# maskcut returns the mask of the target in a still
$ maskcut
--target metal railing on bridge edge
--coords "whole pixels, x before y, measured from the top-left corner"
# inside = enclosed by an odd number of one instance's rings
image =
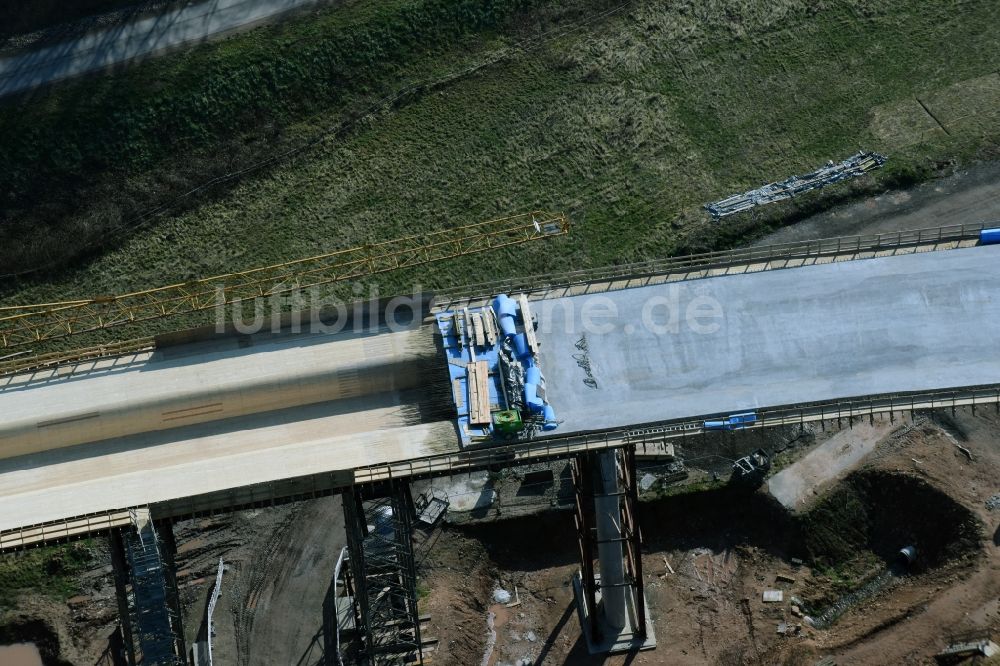
[[[402,477],[426,477],[572,456],[579,452],[633,445],[639,450],[671,439],[695,436],[706,432],[704,422],[725,417],[730,413],[715,413],[702,416],[648,424],[641,427],[562,436],[429,455],[402,462],[376,464],[343,471],[324,472],[273,482],[262,483],[153,504],[149,507],[157,517],[180,519],[327,496],[347,486]],[[771,427],[800,425],[820,421],[849,420],[849,427],[858,419],[883,414],[902,414],[934,409],[954,409],[967,406],[994,405],[1000,412],[1000,383],[943,390],[864,396],[821,402],[781,406],[757,410],[755,422],[743,425],[733,431],[748,431]],[[0,551],[14,550],[49,541],[62,541],[131,524],[128,509],[123,508],[0,531]]]
[[[640,449],[671,439],[695,436],[707,432],[705,422],[725,418],[734,411],[648,424],[639,428],[618,429],[546,438],[511,444],[426,456],[402,462],[373,465],[354,469],[355,483],[364,483],[398,477],[432,476],[453,471],[466,471],[502,465],[519,464],[524,461],[565,457],[583,451],[635,445]],[[756,410],[756,420],[732,430],[757,430],[770,427],[800,425],[811,422],[848,420],[851,426],[858,419],[878,415],[994,404],[1000,411],[1000,384],[955,389],[872,395],[821,402],[796,404]]]
[[[688,277],[693,272],[704,272],[733,266],[766,264],[758,270],[799,266],[770,266],[773,262],[864,253],[876,253],[933,244],[975,241],[983,228],[1000,224],[996,222],[947,226],[914,230],[829,238],[715,251],[613,266],[578,270],[480,283],[434,293],[434,309],[443,310],[492,297],[498,293],[522,292],[542,297],[556,295],[551,292],[590,284],[629,281],[676,274]],[[0,358],[0,378],[28,372],[35,372],[71,362],[99,360],[154,351],[157,345],[151,337],[93,346],[84,350],[62,351],[22,358],[23,351]]]
[[[435,309],[444,310],[492,297],[499,293],[523,292],[529,294],[544,294],[550,291],[601,282],[631,280],[639,278],[706,271],[734,266],[764,264],[781,260],[807,259],[814,257],[833,257],[847,254],[872,253],[873,257],[879,253],[898,249],[967,241],[977,241],[981,230],[990,226],[1000,225],[1000,221],[993,223],[963,224],[913,230],[848,236],[773,244],[707,252],[606,267],[600,267],[486,282],[435,292]]]

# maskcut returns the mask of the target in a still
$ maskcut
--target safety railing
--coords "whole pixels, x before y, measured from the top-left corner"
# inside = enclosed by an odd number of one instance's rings
[[[560,458],[581,452],[634,444],[638,451],[667,439],[693,436],[706,432],[705,422],[725,418],[729,413],[715,413],[701,416],[649,424],[639,428],[626,428],[546,438],[527,442],[459,451],[358,468],[354,472],[355,483],[365,483],[399,477],[428,476],[505,465],[516,465],[528,460]],[[983,405],[1000,405],[1000,384],[934,391],[886,394],[783,406],[757,410],[755,422],[742,425],[738,430],[754,430],[770,427],[805,424],[809,422],[852,419],[880,414]]]
[[[621,265],[530,276],[507,280],[485,282],[435,293],[435,309],[445,310],[489,298],[499,293],[523,292],[544,298],[548,294],[560,295],[568,288],[597,283],[622,281],[669,275],[700,277],[707,271],[743,266],[758,270],[799,266],[813,258],[867,258],[894,254],[972,245],[978,242],[980,230],[1000,223],[976,223],[912,230],[859,235],[765,245],[702,253]]]
[[[41,543],[64,540],[78,537],[83,535],[132,525],[128,509],[106,511],[92,513],[61,520],[49,521],[0,531],[0,552],[17,549]]]
[[[211,594],[207,611],[207,644],[208,666],[214,666],[213,658],[214,616],[214,611],[221,593],[221,586],[223,578],[224,568],[224,563],[223,558],[219,558],[215,583],[212,594]]]
[[[509,466],[549,459],[565,458],[580,452],[635,444],[639,453],[666,440],[694,436],[706,432],[705,421],[724,419],[734,411],[646,424],[635,427],[535,439],[516,443],[452,451],[400,461],[380,463],[353,469],[327,472],[229,489],[206,495],[166,501],[151,506],[152,513],[158,517],[183,517],[324,496],[351,485],[405,477],[427,477],[499,466]],[[877,415],[992,405],[1000,410],[1000,384],[853,397],[829,401],[778,406],[756,410],[756,422],[741,425],[737,430],[756,430],[769,427],[799,425],[811,422],[852,420]],[[0,531],[0,551],[97,532],[130,524],[128,510],[117,510],[42,524]]]

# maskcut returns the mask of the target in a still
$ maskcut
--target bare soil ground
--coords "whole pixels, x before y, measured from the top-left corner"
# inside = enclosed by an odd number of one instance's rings
[[[656,629],[658,649],[628,657],[590,658],[581,637],[570,581],[578,567],[575,535],[570,514],[554,513],[468,527],[445,527],[422,565],[428,593],[421,611],[431,615],[431,634],[439,639],[434,664],[806,664],[828,654],[845,664],[931,663],[948,635],[974,629],[1000,630],[998,608],[1000,552],[995,535],[1000,514],[987,511],[984,502],[996,492],[1000,461],[1000,416],[979,412],[959,411],[944,424],[940,415],[919,415],[914,422],[897,420],[897,427],[882,439],[860,473],[892,483],[901,478],[919,479],[959,503],[982,523],[985,537],[980,547],[943,554],[944,544],[927,544],[927,561],[918,561],[911,573],[849,610],[827,630],[813,629],[791,612],[790,595],[819,604],[842,594],[843,581],[821,568],[794,565],[791,560],[799,548],[793,526],[785,519],[784,510],[760,491],[742,499],[722,490],[671,497],[644,505],[640,515],[646,543],[643,559],[646,591]],[[520,605],[512,608],[492,603],[492,591],[498,586],[513,592],[516,585]],[[933,507],[912,506],[912,514],[895,517],[903,527],[924,520]],[[784,589],[785,602],[766,605],[760,597],[764,589]],[[866,562],[871,571],[858,570],[858,581],[866,580],[886,565],[876,557]],[[803,626],[786,637],[776,633],[780,622]],[[494,613],[495,644],[491,652],[487,617]],[[971,462],[955,445],[956,438],[973,454]],[[893,544],[872,544],[873,550],[889,551]],[[795,579],[794,584],[776,580],[778,574]]]
[[[282,506],[181,523],[175,527],[178,544],[178,576],[188,644],[205,639],[207,603],[214,584],[219,557],[226,563],[221,595],[214,617],[213,656],[223,663],[244,666],[283,664],[322,664],[324,656],[324,605],[333,577],[334,566],[345,542],[342,510],[338,496]]]
[[[962,409],[954,415],[938,413],[923,421],[900,437],[887,440],[875,453],[871,467],[923,479],[971,511],[984,525],[984,538],[979,552],[967,555],[953,565],[918,576],[891,593],[842,620],[834,633],[821,638],[821,644],[843,663],[930,663],[928,656],[943,647],[943,635],[985,628],[995,634],[1000,628],[1000,616],[997,605],[1000,588],[1000,512],[988,510],[984,502],[1000,490],[1000,418],[994,410],[980,410],[977,415]],[[971,461],[955,445],[959,442],[972,453]],[[928,507],[913,506],[912,511],[918,515]]]

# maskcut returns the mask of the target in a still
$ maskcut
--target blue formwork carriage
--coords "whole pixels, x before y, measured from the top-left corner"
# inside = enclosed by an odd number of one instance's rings
[[[743,429],[757,422],[757,416],[755,412],[745,412],[743,413],[733,414],[721,420],[707,420],[703,422],[703,429],[708,430],[734,430]]]
[[[485,306],[445,311],[435,315],[448,365],[450,383],[457,416],[456,423],[463,445],[490,443],[494,440],[530,437],[540,431],[550,431],[558,427],[555,412],[546,398],[545,380],[538,359],[534,328],[535,324],[527,298],[523,294],[513,298],[501,293]]]
[[[1000,244],[1000,228],[987,228],[980,231],[979,241],[981,245]]]

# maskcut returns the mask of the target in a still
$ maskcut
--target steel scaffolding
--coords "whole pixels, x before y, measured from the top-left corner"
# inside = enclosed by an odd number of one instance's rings
[[[610,595],[612,587],[626,586],[627,590],[628,619],[626,623],[627,641],[621,645],[642,646],[647,638],[647,627],[641,556],[642,536],[635,517],[638,496],[635,475],[635,446],[629,445],[614,450],[615,456],[618,490],[609,494],[606,490],[607,483],[602,483],[599,456],[608,454],[599,451],[579,453],[574,459],[572,469],[576,500],[575,522],[578,535],[581,564],[579,579],[583,610],[580,617],[586,621],[584,628],[590,643],[596,645],[605,644],[613,651],[618,651],[616,646],[620,641],[613,635],[620,632],[621,627],[608,626],[604,620],[598,597],[603,587]],[[602,580],[595,570],[594,561],[601,544],[621,544],[621,550],[611,549],[617,555],[620,551],[621,561],[611,568],[624,575],[621,581]],[[597,516],[598,501],[617,496],[617,510],[613,516]],[[596,521],[607,518],[616,529],[617,537],[601,539]],[[601,570],[609,570],[608,563],[602,563]]]
[[[372,666],[381,666],[408,663],[423,663],[423,650],[420,634],[420,620],[417,606],[415,562],[411,537],[413,509],[408,483],[403,480],[395,480],[382,484],[351,487],[344,491],[343,499],[350,565],[354,587],[356,623],[364,642],[365,661]]]
[[[797,195],[849,179],[861,176],[884,165],[887,160],[886,156],[873,152],[860,151],[840,163],[829,162],[815,171],[799,176],[792,176],[783,181],[766,184],[759,188],[731,196],[704,206],[715,220],[759,206],[792,198]]]
[[[118,551],[115,561],[119,594],[119,607],[126,611],[122,617],[122,627],[127,652],[131,663],[146,666],[183,666],[187,664],[172,562],[173,544],[172,531],[164,539],[158,535],[147,508],[130,510],[133,527],[121,529],[113,540],[114,550]],[[121,571],[123,564],[127,566],[127,573]]]
[[[597,637],[601,634],[598,620],[594,564],[595,536],[594,518],[595,514],[593,470],[590,460],[594,454],[588,453],[579,453],[574,458],[571,468],[575,495],[575,524],[577,532],[581,567],[580,577],[582,582],[583,596],[587,611],[586,616],[589,623],[589,630],[592,636]]]

